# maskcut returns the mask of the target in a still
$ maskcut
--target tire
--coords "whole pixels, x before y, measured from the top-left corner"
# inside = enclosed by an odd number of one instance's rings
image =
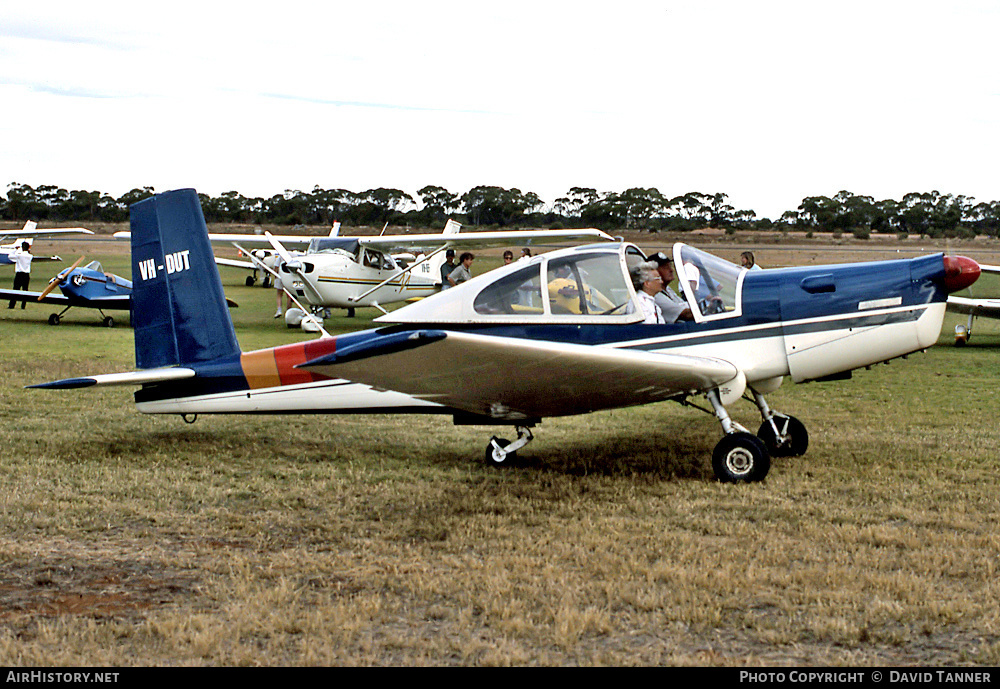
[[[742,431],[725,436],[717,445],[713,453],[713,470],[718,480],[727,483],[746,483],[759,481],[765,478],[770,468],[770,456],[763,441],[753,435]]]
[[[255,284],[255,279],[251,276],[247,276],[245,282],[245,283],[247,287],[251,287]]]
[[[769,423],[764,421],[757,432],[757,437],[761,439],[772,457],[784,457],[801,456],[807,451],[809,439],[807,429],[799,420],[792,416],[775,414],[774,420],[779,429],[789,436],[788,440],[784,445],[780,445]]]
[[[61,320],[59,314],[53,313],[48,318],[48,324],[53,326],[59,324]]]
[[[111,328],[115,326],[115,322],[112,316],[108,316],[103,319],[102,324],[106,327]]]
[[[496,468],[503,468],[511,466],[516,462],[517,458],[516,452],[507,453],[505,457],[501,459],[497,458],[493,444],[493,440],[502,448],[506,447],[510,444],[509,440],[494,437],[486,446],[485,459],[487,465]]]

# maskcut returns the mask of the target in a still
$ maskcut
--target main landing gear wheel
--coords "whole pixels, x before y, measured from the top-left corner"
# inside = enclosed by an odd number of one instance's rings
[[[102,326],[110,328],[114,327],[115,322],[112,316],[106,316],[102,321]]]
[[[505,448],[510,445],[510,441],[505,439],[494,436],[488,444],[486,448],[485,458],[487,465],[496,468],[508,467],[514,464],[517,460],[517,456],[516,451],[507,452]]]
[[[56,313],[52,313],[48,318],[48,325],[57,325],[60,323],[61,319],[60,315]]]
[[[762,440],[772,457],[790,457],[804,455],[808,447],[808,433],[804,425],[796,417],[780,414],[774,414],[773,421],[780,435],[776,436],[774,429],[769,421],[764,421],[757,432],[757,437]]]
[[[251,276],[247,276],[245,282],[245,283],[247,287],[251,287],[255,284],[255,279]]]
[[[770,467],[770,456],[763,441],[748,432],[734,432],[723,437],[713,452],[713,469],[718,480],[727,483],[742,483],[759,481],[765,479]]]

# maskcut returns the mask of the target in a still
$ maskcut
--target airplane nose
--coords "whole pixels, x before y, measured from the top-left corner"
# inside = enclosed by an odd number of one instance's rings
[[[944,263],[945,274],[943,284],[947,293],[954,293],[972,285],[979,278],[981,270],[979,264],[972,259],[962,256],[944,256]]]

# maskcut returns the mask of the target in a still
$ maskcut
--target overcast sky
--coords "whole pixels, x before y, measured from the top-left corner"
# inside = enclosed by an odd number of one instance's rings
[[[121,194],[135,187],[152,186],[158,191],[190,186],[213,196],[230,190],[265,198],[288,189],[393,187],[412,194],[429,183],[460,194],[479,184],[533,191],[549,204],[575,186],[611,191],[653,186],[669,197],[692,191],[729,194],[731,204],[775,219],[808,196],[848,191],[881,199],[934,190],[988,201],[1000,199],[1000,2],[895,0],[781,1],[728,0],[460,2],[442,0],[321,2],[63,2],[0,0],[0,189],[13,182]]]

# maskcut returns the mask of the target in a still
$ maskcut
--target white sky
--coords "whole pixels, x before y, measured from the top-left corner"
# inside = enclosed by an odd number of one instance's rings
[[[289,189],[392,187],[411,193],[430,183],[460,194],[479,184],[533,191],[550,203],[574,186],[619,192],[631,187],[656,187],[665,195],[727,192],[731,205],[776,218],[808,196],[848,191],[884,199],[933,190],[989,201],[1000,199],[1000,2],[921,0],[753,0],[565,1],[334,0],[327,2],[146,2],[0,0],[0,190],[11,182],[100,191],[118,196],[135,187],[152,186],[158,191],[190,186],[213,196],[230,190],[265,198]]]

